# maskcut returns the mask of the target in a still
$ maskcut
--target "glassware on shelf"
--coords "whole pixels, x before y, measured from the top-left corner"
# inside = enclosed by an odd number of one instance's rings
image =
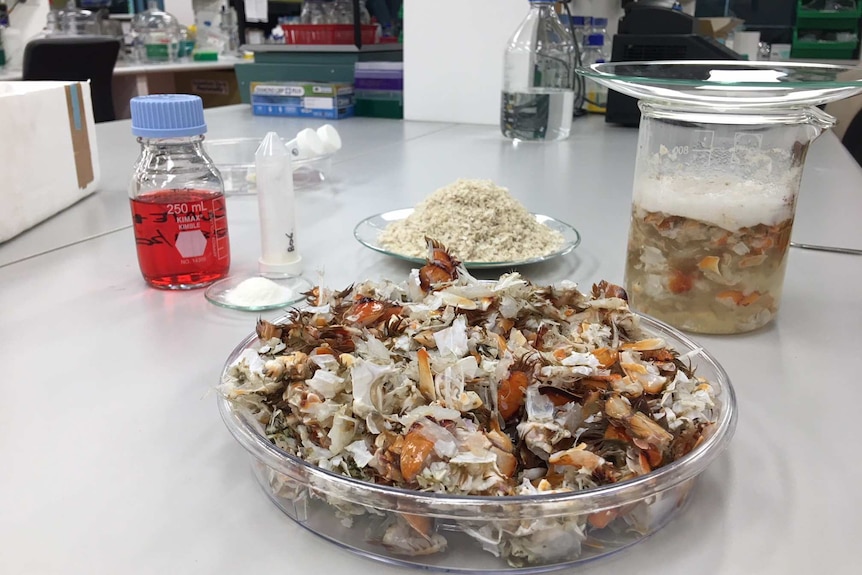
[[[330,23],[337,24],[353,24],[353,12],[351,0],[333,0],[332,3],[333,21]]]
[[[139,61],[153,63],[174,61],[178,59],[181,36],[179,21],[173,15],[160,9],[157,0],[148,0],[148,9],[134,16],[131,24],[134,36],[135,55]]]
[[[57,23],[57,27],[60,32],[67,35],[89,35],[100,34],[99,26],[96,14],[91,11],[78,8],[74,0],[69,0],[65,7],[56,13]]]
[[[300,20],[302,24],[325,24],[330,23],[330,16],[327,10],[327,4],[322,0],[305,0],[300,15]]]
[[[604,43],[606,37],[601,33],[591,33],[585,38],[583,55],[582,60],[584,66],[590,66],[594,64],[603,63],[609,59],[608,51]],[[606,113],[607,101],[607,87],[588,79],[585,83],[585,96],[584,109],[589,112],[600,113]]]
[[[240,44],[239,40],[238,23],[236,11],[232,7],[228,9],[222,6],[221,15],[221,21],[219,28],[224,43],[222,51],[228,54],[237,54]]]

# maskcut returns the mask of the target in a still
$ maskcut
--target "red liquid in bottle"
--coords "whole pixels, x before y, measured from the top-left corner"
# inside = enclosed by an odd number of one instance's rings
[[[164,289],[189,289],[206,286],[227,275],[230,263],[230,253],[224,194],[218,192],[203,190],[160,190],[141,195],[131,201],[131,205],[139,265],[144,278],[151,286]]]

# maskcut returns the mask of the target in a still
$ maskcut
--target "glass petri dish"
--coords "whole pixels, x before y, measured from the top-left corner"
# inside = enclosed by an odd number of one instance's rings
[[[713,357],[699,345],[670,326],[641,315],[640,326],[648,333],[661,338],[687,359],[699,375],[707,378],[716,390],[718,412],[702,443],[682,458],[635,479],[583,491],[522,496],[463,496],[417,491],[366,482],[320,468],[272,444],[256,416],[220,395],[217,401],[221,417],[232,436],[248,453],[255,478],[273,503],[299,525],[344,549],[385,563],[464,574],[493,573],[537,573],[566,568],[605,557],[642,541],[672,521],[687,504],[697,479],[727,447],[735,431],[737,416],[736,397],[728,375]],[[379,532],[396,523],[404,524],[405,518],[431,541],[444,542],[426,554],[406,554],[380,541]],[[549,553],[528,560],[507,562],[499,551],[533,541]],[[571,526],[587,520],[591,514],[619,513],[616,519],[602,527],[595,525],[587,529],[583,542],[577,537],[569,537]],[[261,345],[254,332],[240,342],[227,359],[222,376],[246,350],[255,350]],[[533,539],[516,529],[520,524],[526,532],[541,530],[545,535]]]
[[[509,268],[543,262],[567,254],[579,245],[581,240],[580,233],[573,226],[549,216],[538,214],[533,214],[539,223],[561,233],[564,239],[563,243],[552,252],[541,256],[520,260],[491,262],[477,261],[463,262],[467,269],[486,269]],[[392,251],[382,245],[379,240],[380,233],[389,225],[394,222],[404,220],[414,212],[413,208],[406,208],[382,213],[364,219],[354,228],[354,236],[361,244],[377,252],[397,258],[419,264],[426,264],[425,258],[416,257]]]
[[[257,312],[284,308],[305,300],[305,293],[313,287],[309,280],[301,276],[268,277],[264,278],[281,288],[277,291],[272,291],[266,299],[253,301],[242,298],[238,299],[237,290],[243,283],[264,276],[231,276],[211,284],[205,291],[204,295],[209,302],[221,307],[235,310]]]
[[[579,68],[577,72],[587,78],[622,93],[636,98],[718,108],[778,108],[816,106],[862,93],[862,69],[831,64],[733,61],[691,61],[617,62],[601,63]]]
[[[206,140],[205,145],[206,151],[216,165],[223,178],[226,196],[256,194],[255,154],[261,142],[261,138],[235,138],[229,139]],[[331,169],[333,153],[311,157],[292,158],[294,188],[300,190],[314,187],[324,183]]]

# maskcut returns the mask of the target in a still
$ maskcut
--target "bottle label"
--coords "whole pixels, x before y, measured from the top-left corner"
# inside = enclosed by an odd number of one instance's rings
[[[530,140],[539,139],[544,139],[548,127],[551,104],[549,94],[525,93],[510,93],[504,92],[502,96],[501,111],[501,124],[504,133],[509,134],[513,137]]]
[[[134,198],[131,202],[134,230],[139,263],[144,277],[151,281],[155,280],[169,282],[171,278],[185,276],[206,278],[210,276],[221,276],[226,273],[230,262],[230,253],[224,194],[202,190],[163,190]]]
[[[146,55],[147,59],[153,61],[169,61],[169,50],[170,46],[168,44],[160,43],[145,44]]]

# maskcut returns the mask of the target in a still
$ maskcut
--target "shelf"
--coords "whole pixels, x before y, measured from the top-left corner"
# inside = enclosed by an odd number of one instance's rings
[[[855,11],[823,11],[803,9],[801,8],[797,10],[797,18],[801,18],[813,20],[858,20],[860,16],[859,8]]]
[[[806,29],[841,30],[853,30],[857,29],[862,12],[862,2],[857,2],[855,10],[845,10],[841,11],[833,10],[818,10],[806,9],[801,6],[802,0],[797,3],[796,22],[796,27]]]
[[[803,0],[797,0],[796,24],[793,33],[791,56],[795,58],[838,59],[852,59],[856,54],[859,44],[860,18],[862,18],[862,1],[857,1],[855,8],[851,10],[817,10],[802,8]],[[810,41],[800,40],[798,36],[802,36],[814,32],[854,32],[858,39],[850,41]]]
[[[345,45],[329,45],[323,44],[319,45],[307,44],[309,45],[291,44],[268,44],[244,45],[239,49],[254,52],[306,52],[311,53],[334,52],[345,52],[349,53],[364,52],[376,52],[399,51],[403,49],[402,44],[396,43],[377,43],[363,45],[362,48],[358,48],[354,45],[349,44]]]
[[[794,30],[791,52],[791,58],[841,59],[845,60],[853,58],[859,41],[833,42],[824,41],[818,42],[812,42],[802,41],[798,39],[798,34]]]

